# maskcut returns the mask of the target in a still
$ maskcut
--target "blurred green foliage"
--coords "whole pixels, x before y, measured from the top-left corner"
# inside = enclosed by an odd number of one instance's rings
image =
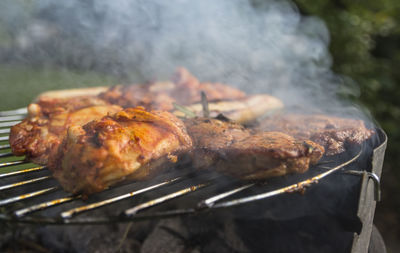
[[[350,98],[366,106],[389,136],[389,143],[386,158],[387,164],[394,167],[396,163],[400,161],[400,156],[396,155],[400,149],[400,129],[398,125],[400,117],[400,73],[399,69],[400,63],[400,0],[384,0],[380,1],[366,0],[337,0],[333,1],[323,0],[294,0],[303,14],[317,16],[324,20],[331,34],[330,50],[333,60],[333,70],[339,74],[351,78],[345,78],[345,82],[356,82],[360,88],[359,96]],[[397,169],[396,174],[400,180],[400,173]]]

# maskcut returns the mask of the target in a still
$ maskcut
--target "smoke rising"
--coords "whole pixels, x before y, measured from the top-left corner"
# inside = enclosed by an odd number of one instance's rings
[[[224,82],[243,89],[250,93],[267,92],[279,97],[289,106],[305,106],[329,110],[340,107],[343,112],[343,104],[336,99],[336,92],[344,86],[342,79],[330,71],[332,61],[328,51],[329,33],[324,23],[316,17],[305,17],[300,15],[295,5],[288,1],[266,0],[256,9],[249,0],[200,1],[178,0],[165,1],[161,0],[115,0],[81,1],[77,0],[57,1],[40,0],[29,5],[30,15],[24,14],[21,2],[11,1],[0,11],[6,23],[13,28],[20,54],[14,58],[36,65],[41,63],[83,70],[89,69],[110,73],[122,78],[127,82],[141,82],[149,80],[160,80],[169,78],[177,67],[184,66],[201,80]],[[14,20],[19,20],[19,25],[15,28]]]

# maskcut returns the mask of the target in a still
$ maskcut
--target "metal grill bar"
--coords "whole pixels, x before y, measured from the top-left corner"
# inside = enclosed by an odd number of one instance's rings
[[[10,133],[10,129],[8,128],[6,129],[0,129],[0,134],[5,134]]]
[[[6,144],[4,145],[0,145],[0,150],[6,149],[10,148],[10,145]]]
[[[27,114],[27,108],[19,108],[19,109],[4,111],[0,111],[0,115],[1,117],[6,116],[10,116],[22,114]]]
[[[13,154],[9,152],[7,153],[0,153],[0,158],[4,157],[8,157],[13,156]]]
[[[9,137],[7,136],[0,136],[0,141],[8,141]]]
[[[25,194],[10,198],[6,199],[0,201],[0,206],[8,205],[9,204],[23,200],[38,196],[55,190],[59,188],[57,187],[52,187],[48,188]]]
[[[29,162],[27,162],[23,160],[17,160],[19,161],[14,161],[10,162],[0,163],[0,168],[5,167],[7,167],[17,165],[28,163]]]
[[[77,195],[79,196],[70,196],[68,197],[55,199],[50,201],[46,202],[31,206],[26,208],[20,209],[14,212],[14,215],[18,217],[21,217],[33,212],[41,210],[65,203],[81,198],[81,195]]]
[[[162,203],[175,198],[182,196],[191,192],[193,192],[210,184],[208,183],[204,184],[200,184],[193,186],[188,187],[175,192],[164,196],[138,205],[123,212],[125,213],[122,213],[126,216],[131,216],[139,212],[140,211],[151,207]]]
[[[1,191],[17,187],[24,185],[38,182],[49,179],[52,177],[50,176],[45,176],[41,177],[28,180],[15,183],[2,186],[0,186],[0,191]]]
[[[7,122],[0,122],[0,128],[6,127],[10,127],[15,125],[21,122],[22,121],[11,121]]]
[[[21,120],[25,118],[25,115],[14,115],[12,116],[0,116],[0,122],[10,121]]]
[[[38,171],[45,169],[47,167],[41,166],[39,167],[35,167],[22,170],[15,171],[7,173],[0,174],[0,178],[3,178],[13,176],[19,175],[31,172]]]
[[[249,184],[238,188],[225,192],[209,198],[203,201],[198,204],[199,207],[210,207],[214,205],[214,203],[220,200],[228,197],[239,192],[249,188],[255,185],[256,184]]]

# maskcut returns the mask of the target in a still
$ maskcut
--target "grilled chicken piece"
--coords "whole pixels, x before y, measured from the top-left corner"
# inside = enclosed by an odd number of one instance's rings
[[[239,99],[245,97],[244,92],[226,85],[218,83],[201,83],[184,68],[180,68],[175,75],[172,82],[157,82],[145,85],[134,85],[124,86],[120,85],[112,87],[107,91],[99,95],[99,97],[113,104],[117,104],[125,108],[138,106],[142,106],[150,110],[161,110],[170,111],[174,109],[173,102],[182,105],[189,105],[201,101],[201,91],[205,92],[209,101]]]
[[[185,124],[194,144],[193,159],[194,166],[199,167],[207,167],[214,165],[216,169],[224,173],[246,179],[263,179],[274,176],[284,175],[290,173],[301,173],[307,171],[310,165],[317,163],[324,153],[323,147],[311,141],[304,141],[298,140],[286,134],[278,132],[252,132],[238,124],[212,119],[198,118],[186,120]]]
[[[46,165],[48,161],[49,154],[52,149],[56,149],[61,142],[66,133],[68,126],[72,124],[79,125],[83,125],[95,119],[99,119],[108,113],[114,113],[122,109],[118,106],[112,105],[98,98],[89,96],[83,96],[72,98],[55,98],[43,97],[35,103],[28,106],[28,117],[18,124],[11,128],[10,137],[10,143],[12,151],[16,156],[26,155],[26,159],[37,164]]]
[[[280,131],[288,134],[300,139],[309,139],[325,147],[326,153],[329,156],[339,154],[345,151],[347,145],[359,145],[369,138],[374,134],[374,130],[367,129],[363,121],[359,120],[336,117],[325,115],[283,114],[285,115],[277,115],[266,119],[261,122],[259,129],[266,131]]]
[[[119,181],[126,179],[133,179],[138,180],[148,178],[164,167],[168,167],[177,162],[179,154],[186,152],[192,148],[192,142],[185,129],[183,123],[169,112],[153,111],[149,112],[140,107],[124,109],[112,116],[106,116],[99,120],[93,121],[84,126],[72,126],[68,129],[68,133],[56,154],[51,156],[49,167],[53,172],[54,177],[60,182],[64,189],[70,192],[88,194],[100,191]]]
[[[260,94],[258,95],[251,95],[246,97],[231,101],[222,101],[212,102],[208,103],[210,115],[208,115],[212,118],[216,118],[221,114],[233,121],[243,124],[250,122],[255,120],[261,116],[269,112],[273,112],[282,109],[284,105],[280,100],[272,96],[265,94]],[[185,106],[187,110],[191,111],[197,116],[203,116],[203,108],[201,103],[196,104]],[[173,112],[176,116],[180,117],[184,117],[186,116],[184,112],[177,110]]]

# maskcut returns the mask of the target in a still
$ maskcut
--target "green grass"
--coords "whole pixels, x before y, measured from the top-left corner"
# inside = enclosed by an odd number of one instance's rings
[[[92,72],[84,72],[80,73],[63,69],[57,69],[50,67],[37,69],[25,66],[0,65],[0,111],[14,109],[27,106],[36,96],[42,92],[50,90],[65,89],[82,87],[103,86],[109,86],[117,83],[116,78]]]

